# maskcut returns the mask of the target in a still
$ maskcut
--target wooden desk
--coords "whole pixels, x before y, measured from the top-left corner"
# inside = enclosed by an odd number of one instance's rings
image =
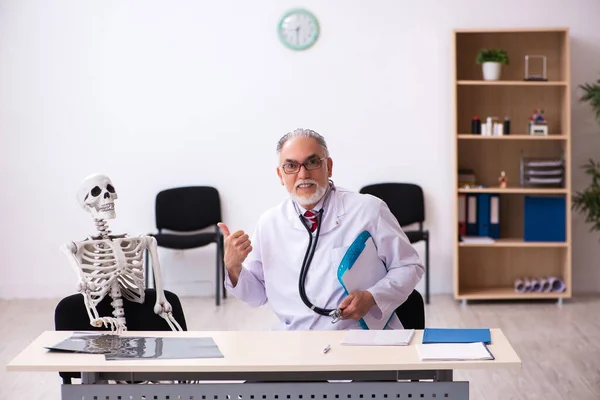
[[[128,332],[124,334],[136,336],[189,337],[213,337],[225,358],[163,360],[157,359],[106,361],[103,355],[77,354],[47,351],[44,347],[56,344],[73,334],[67,331],[48,331],[43,333],[11,361],[7,366],[8,371],[82,372],[82,384],[62,385],[62,395],[64,400],[88,398],[107,399],[127,399],[262,400],[382,399],[403,398],[434,398],[468,398],[468,382],[452,381],[453,369],[521,368],[521,361],[502,332],[497,329],[491,329],[492,344],[488,346],[496,360],[424,362],[419,359],[415,346],[422,341],[422,331],[416,331],[410,346],[343,346],[339,344],[345,331],[246,331]],[[107,384],[111,380],[132,382],[149,381],[177,381],[166,384]],[[331,350],[323,355],[323,348],[331,344]],[[351,380],[354,382],[327,382],[327,380]]]

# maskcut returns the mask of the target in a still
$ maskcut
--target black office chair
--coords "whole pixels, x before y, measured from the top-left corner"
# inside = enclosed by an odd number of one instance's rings
[[[145,302],[142,304],[129,301],[123,298],[123,307],[128,331],[171,331],[167,321],[153,312],[156,299],[156,289],[145,289]],[[82,294],[77,293],[63,298],[56,306],[54,315],[55,331],[110,331],[110,328],[91,326]],[[183,330],[187,330],[187,325],[181,303],[178,296],[172,292],[165,290],[165,297],[172,307],[172,314]],[[112,317],[113,307],[109,304],[113,301],[108,295],[96,306],[99,316],[105,316]],[[70,384],[73,378],[81,378],[80,373],[72,372],[59,372],[64,384]]]
[[[219,193],[216,188],[208,186],[191,186],[167,189],[157,193],[155,207],[156,225],[159,233],[150,234],[155,237],[159,247],[182,250],[202,247],[216,242],[216,306],[220,305],[221,287],[225,299],[227,294],[224,285],[224,238],[217,224],[221,221],[221,206]],[[146,253],[145,264],[146,287],[149,287],[150,258]],[[215,232],[196,232],[214,225]],[[162,230],[174,231],[176,233],[167,233]]]
[[[366,186],[360,189],[360,193],[370,194],[383,200],[387,205],[402,227],[418,223],[418,230],[404,230],[411,244],[421,241],[425,241],[425,303],[429,305],[429,231],[423,229],[423,224],[425,220],[425,204],[423,191],[421,187],[415,184],[405,183],[380,183]]]
[[[425,329],[425,308],[422,296],[417,290],[413,290],[405,302],[398,307],[395,311],[396,314],[405,329]]]

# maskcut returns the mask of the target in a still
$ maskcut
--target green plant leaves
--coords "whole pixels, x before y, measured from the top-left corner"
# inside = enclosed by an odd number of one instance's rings
[[[591,176],[592,180],[591,184],[582,191],[578,191],[572,198],[573,201],[572,206],[574,210],[583,213],[586,217],[585,221],[592,224],[590,231],[600,231],[600,163],[590,159],[586,164],[581,167],[587,174]]]
[[[585,92],[580,99],[580,101],[589,102],[593,109],[594,109],[596,118],[600,125],[600,79],[593,85],[589,84],[585,84],[578,86]]]
[[[585,169],[585,173],[591,177],[592,181],[585,190],[576,193],[572,198],[573,202],[572,205],[574,210],[583,213],[586,219],[586,223],[592,223],[591,231],[600,231],[600,162],[595,162],[592,158],[587,163],[580,168]],[[579,86],[584,92],[579,101],[590,103],[595,113],[595,117],[600,125],[600,79],[593,84],[584,84]]]
[[[486,49],[484,48],[479,51],[476,58],[476,63],[480,64],[484,62],[499,62],[504,64],[509,65],[509,58],[506,51],[502,49]]]

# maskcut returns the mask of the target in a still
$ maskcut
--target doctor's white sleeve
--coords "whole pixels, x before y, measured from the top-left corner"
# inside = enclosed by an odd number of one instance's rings
[[[388,271],[386,276],[367,290],[372,294],[377,305],[383,315],[389,315],[408,298],[424,274],[424,267],[416,250],[410,243],[406,235],[385,203],[381,203],[375,234],[373,235],[379,256],[385,263]]]
[[[237,284],[234,288],[226,268],[225,272],[225,288],[234,296],[238,299],[245,302],[253,307],[257,307],[263,305],[267,302],[267,298],[264,281],[264,276],[261,258],[260,244],[258,240],[258,235],[254,235],[251,241],[252,245],[252,250],[242,265],[242,269],[238,278]]]

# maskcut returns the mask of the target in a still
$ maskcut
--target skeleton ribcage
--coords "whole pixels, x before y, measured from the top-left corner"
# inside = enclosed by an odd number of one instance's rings
[[[81,251],[78,256],[85,282],[95,284],[95,290],[89,292],[95,305],[103,299],[113,282],[118,282],[123,297],[131,301],[139,301],[143,296],[143,268],[142,264],[146,242],[144,238],[120,238],[111,240],[93,240],[82,243]]]

